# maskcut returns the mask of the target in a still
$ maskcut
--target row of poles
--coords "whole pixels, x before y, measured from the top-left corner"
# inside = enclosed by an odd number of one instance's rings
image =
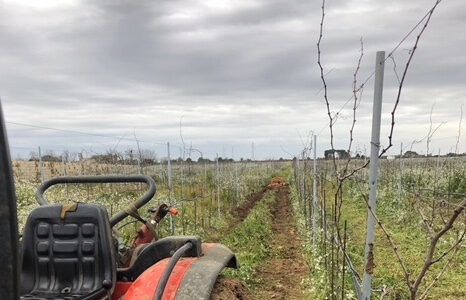
[[[197,199],[206,200],[199,203],[209,203],[209,225],[212,213],[217,215],[219,220],[222,216],[222,211],[224,204],[222,204],[222,183],[223,179],[222,174],[226,164],[221,164],[220,158],[217,154],[213,164],[205,162],[198,164],[196,175],[199,178],[195,180],[203,191],[197,191],[193,190],[192,183],[189,178],[189,174],[191,169],[188,162],[188,171],[184,165],[186,163],[182,161],[179,166],[174,169],[172,159],[172,150],[171,144],[167,141],[166,146],[167,161],[165,166],[159,165],[159,171],[166,172],[166,177],[162,176],[161,182],[165,181],[168,195],[168,203],[170,206],[177,205],[181,206],[183,229],[184,233],[184,212],[185,200],[194,203],[194,211],[196,211]],[[240,196],[244,196],[241,184],[242,178],[238,177],[244,175],[244,167],[249,168],[248,164],[252,167],[249,173],[258,178],[261,172],[260,165],[253,162],[245,164],[239,162],[235,162],[230,165],[231,169],[227,172],[232,179],[227,188],[232,189],[231,193],[235,193],[235,202],[238,202]],[[39,146],[39,158],[37,166],[37,179],[44,181],[47,177],[44,164],[42,160],[42,154]],[[63,158],[61,166],[58,166],[59,171],[55,175],[67,175],[67,167],[65,158]],[[169,221],[169,233],[174,234],[177,228],[174,219],[170,214]],[[181,173],[179,177],[180,182],[180,186],[176,185],[176,191],[181,193],[175,196],[174,177],[174,170]],[[207,173],[212,174],[213,184],[209,194],[207,187]],[[132,172],[136,171],[140,174],[150,172],[150,170],[145,170],[138,163],[138,170],[133,169]],[[202,195],[190,195],[190,181],[191,183],[191,193],[202,193]],[[54,175],[55,165],[51,165],[52,177]],[[86,173],[84,169],[80,170],[76,170],[80,174]],[[211,201],[206,198],[210,193]],[[239,174],[238,167],[241,167],[241,174]],[[71,175],[75,170],[68,170]],[[100,170],[108,173],[110,169],[105,170]],[[195,228],[198,220],[194,220]],[[265,163],[268,170],[269,164]],[[215,209],[210,211],[210,206]],[[121,170],[116,170],[116,172],[121,172]],[[202,166],[204,169],[202,175]],[[209,172],[206,171],[209,166]],[[185,193],[188,188],[188,194]]]
[[[173,207],[173,201],[174,197],[173,193],[172,176],[171,155],[170,148],[170,144],[171,143],[167,142],[167,158],[168,156],[167,165],[168,182],[169,198],[169,205]],[[215,178],[217,194],[217,213],[219,220],[221,217],[221,208],[220,185],[220,178],[219,157],[217,153],[215,160],[215,168],[216,172]],[[172,236],[175,232],[175,225],[173,221],[173,217],[170,213],[169,219],[170,221],[170,229]],[[206,176],[206,167],[204,162],[204,179]],[[237,179],[237,166],[235,163],[235,175]],[[201,157],[202,159],[202,154]]]

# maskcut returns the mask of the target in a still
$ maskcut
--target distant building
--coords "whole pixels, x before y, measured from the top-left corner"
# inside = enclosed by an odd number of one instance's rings
[[[325,151],[324,153],[325,159],[333,159],[334,157],[338,159],[345,159],[349,158],[349,153],[345,150],[334,150],[330,149]]]

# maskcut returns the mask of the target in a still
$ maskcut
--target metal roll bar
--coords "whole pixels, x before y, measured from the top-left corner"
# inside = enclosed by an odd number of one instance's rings
[[[44,195],[47,189],[55,185],[62,184],[78,184],[101,183],[145,183],[148,185],[148,189],[144,195],[133,203],[134,207],[138,209],[150,201],[156,192],[156,186],[155,182],[151,177],[144,175],[133,175],[127,176],[114,175],[110,176],[66,176],[53,178],[42,183],[38,188],[35,195],[37,202],[41,205],[48,205]],[[110,220],[110,225],[113,226],[129,215],[126,211],[122,211],[114,215]]]

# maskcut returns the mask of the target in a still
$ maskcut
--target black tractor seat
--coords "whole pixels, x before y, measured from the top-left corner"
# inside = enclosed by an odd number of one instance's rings
[[[22,240],[21,271],[21,300],[40,300],[44,299],[82,300],[109,299],[114,288],[116,280],[116,266],[110,225],[107,212],[104,208],[98,205],[80,203],[71,205],[43,205],[33,210],[27,219]]]

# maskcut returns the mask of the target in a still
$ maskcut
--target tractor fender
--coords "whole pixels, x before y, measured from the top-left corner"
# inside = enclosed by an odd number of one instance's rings
[[[202,245],[204,256],[201,257],[194,262],[186,273],[176,294],[175,300],[202,299],[209,300],[211,292],[214,286],[218,276],[224,267],[235,268],[239,268],[239,263],[234,253],[224,245],[216,243]]]
[[[226,267],[235,268],[239,268],[239,263],[234,253],[225,246],[221,244],[213,243],[202,243],[202,250],[203,255],[199,257],[182,257],[175,266],[171,274],[164,291],[162,299],[167,300],[203,299],[210,300],[210,294],[215,284],[217,278],[222,269]],[[170,258],[166,258],[156,263],[140,275],[129,288],[127,292],[121,299],[128,300],[152,300],[160,280],[169,262]]]

